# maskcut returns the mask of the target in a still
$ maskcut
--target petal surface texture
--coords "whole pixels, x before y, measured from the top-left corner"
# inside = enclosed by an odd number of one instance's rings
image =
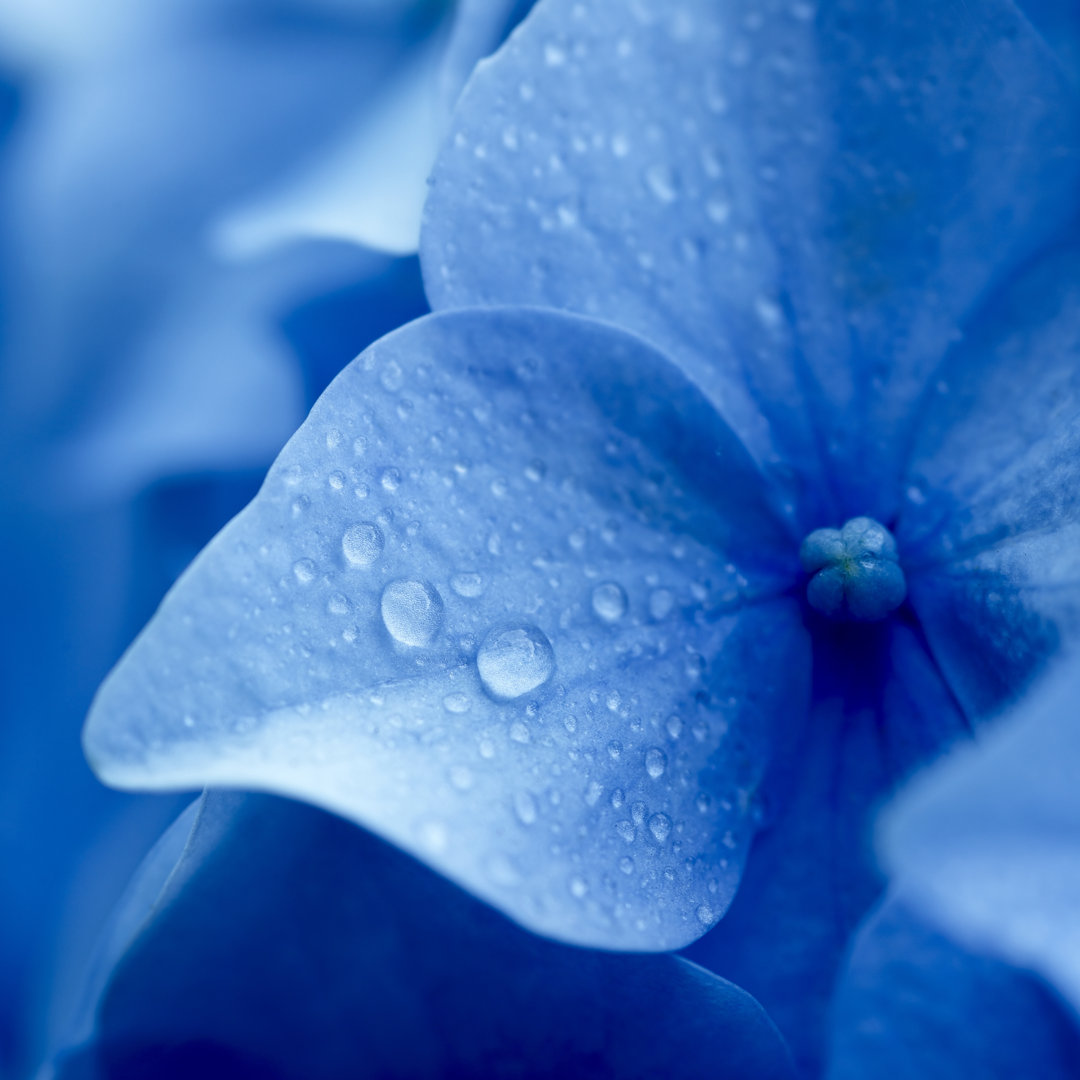
[[[756,817],[755,798],[781,716],[807,708],[809,656],[795,601],[783,595],[797,572],[796,549],[767,507],[760,476],[714,410],[678,369],[638,339],[591,321],[539,311],[457,312],[416,321],[372,346],[337,378],[274,465],[258,497],[195,562],[100,691],[83,738],[89,758],[105,781],[123,787],[247,786],[302,797],[368,825],[537,931],[582,944],[648,949],[679,947],[706,931],[729,904]]]
[[[1075,914],[1080,906],[1080,788],[1075,781],[1080,763],[1080,730],[1076,722],[1080,677],[1074,663],[1051,678],[981,744],[954,753],[914,782],[888,812],[881,835],[884,860],[920,911],[962,943],[1040,973],[1076,1009],[1080,1009],[1080,931]]]
[[[896,537],[909,568],[911,599],[939,661],[967,714],[978,718],[1011,703],[1062,641],[1075,641],[1080,627],[1080,251],[1075,237],[1038,259],[996,293],[936,374],[920,415]]]
[[[991,958],[967,951],[928,924],[894,894],[878,907],[860,928],[838,985],[833,1006],[828,1080],[859,1080],[884,1075],[893,1080],[952,1080],[963,1075],[988,1080],[1013,1080],[1018,1077],[1071,1080],[1080,1057],[1080,1034],[1058,1000],[1030,974]]]
[[[115,967],[100,1002],[95,1039],[56,1071],[61,1080],[220,1075],[325,1080],[359,1077],[539,1076],[716,1077],[720,1080],[789,1080],[793,1076],[786,1048],[762,1009],[744,991],[678,957],[621,955],[566,947],[529,934],[404,854],[366,832],[316,809],[273,797],[214,793],[205,797],[181,858],[139,932]]]
[[[553,0],[534,9],[494,59],[480,68],[467,88],[433,177],[421,249],[432,308],[507,303],[541,304],[600,317],[644,335],[674,357],[716,402],[759,461],[781,472],[795,470],[794,500],[802,532],[864,513],[886,523],[895,515],[903,440],[921,386],[984,291],[1071,216],[1080,163],[1073,91],[1041,39],[1010,3],[948,0],[929,9],[900,3],[648,1],[630,4]]]

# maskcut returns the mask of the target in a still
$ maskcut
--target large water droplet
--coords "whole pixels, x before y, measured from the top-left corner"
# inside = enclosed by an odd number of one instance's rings
[[[342,539],[342,550],[349,564],[356,567],[367,567],[373,564],[382,552],[384,545],[383,535],[378,526],[371,522],[362,522],[351,526],[345,532]]]
[[[592,606],[596,615],[606,622],[613,623],[622,618],[627,609],[627,597],[621,586],[613,582],[607,582],[596,586],[592,593]]]
[[[555,666],[553,648],[544,633],[535,626],[524,624],[496,629],[489,633],[480,646],[477,656],[477,666],[482,683],[489,694],[497,700],[513,700],[541,686],[550,678]]]
[[[442,624],[444,611],[443,601],[431,583],[414,580],[391,581],[383,591],[380,608],[384,624],[393,638],[402,644],[415,647],[422,647],[431,643]]]

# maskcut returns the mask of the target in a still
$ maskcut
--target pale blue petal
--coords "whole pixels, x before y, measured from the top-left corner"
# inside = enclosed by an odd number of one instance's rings
[[[263,796],[207,795],[183,853],[138,935],[113,969],[100,1003],[94,1040],[55,1069],[62,1080],[228,1076],[305,1080],[342,1080],[357,1077],[716,1077],[720,1080],[791,1080],[793,1074],[783,1042],[759,1005],[744,991],[676,956],[625,956],[575,949],[534,937],[369,833],[308,807]]]
[[[910,459],[905,501],[896,532],[909,578],[911,598],[942,667],[969,714],[976,718],[1009,703],[1062,643],[1074,641],[1080,630],[1080,337],[1080,250],[1069,246],[1041,258],[989,300],[985,310],[937,374],[919,417],[918,435]]]
[[[124,356],[125,376],[87,393],[71,432],[55,433],[43,452],[45,460],[32,478],[55,499],[74,504],[128,497],[163,477],[227,469],[264,468],[299,424],[306,412],[304,367],[281,332],[282,317],[303,300],[377,278],[386,260],[344,245],[304,244],[239,267],[223,266],[207,259],[176,280],[161,300],[156,319],[131,342]]]
[[[891,521],[911,405],[954,334],[990,284],[1054,232],[1072,211],[1080,170],[1073,92],[1030,26],[1006,0],[919,5],[695,0],[677,5],[658,0],[629,4],[552,0],[536,10],[467,88],[433,180],[421,250],[432,307],[531,302],[584,313],[636,330],[662,347],[698,381],[760,461],[798,472],[795,493],[804,531],[860,514]]]
[[[881,841],[885,861],[906,894],[922,913],[963,944],[1041,974],[1076,1010],[1080,1010],[1080,818],[1080,727],[1077,723],[1077,702],[1080,698],[1080,670],[1072,660],[981,743],[949,757],[912,783],[886,816]]]
[[[684,945],[713,924],[729,903],[754,825],[753,795],[766,767],[780,717],[805,709],[809,659],[796,603],[783,595],[799,572],[795,549],[769,510],[762,482],[740,446],[698,390],[646,343],[598,323],[540,311],[454,312],[411,324],[373,346],[343,372],[278,459],[257,499],[203,553],[102,688],[84,734],[87,753],[104,780],[123,787],[248,786],[302,797],[368,825],[529,926],[567,941],[646,949]]]
[[[205,269],[206,231],[214,215],[325,146],[357,115],[358,105],[408,54],[413,40],[383,17],[370,20],[276,6],[210,5],[184,34],[41,82],[27,98],[20,138],[14,145],[3,219],[13,272],[5,283],[5,367],[0,394],[20,429],[56,431],[85,407],[87,390],[127,378],[132,354],[176,290],[187,293]]]
[[[926,924],[900,897],[892,893],[861,925],[837,986],[832,1009],[828,1080],[955,1080],[966,1075],[984,1080],[1015,1080],[1020,1077],[1059,1080],[1075,1078],[1080,1055],[1080,1034],[1058,1001],[1028,973],[964,949]]]
[[[244,258],[299,239],[321,238],[347,241],[394,254],[416,253],[428,178],[457,97],[477,62],[495,50],[528,9],[533,0],[458,0],[445,24],[373,96],[363,113],[334,144],[297,172],[276,181],[239,206],[226,210],[213,227],[215,245],[227,257]]]
[[[765,789],[766,821],[752,848],[738,895],[726,918],[687,953],[694,959],[749,990],[761,1001],[788,1040],[804,1075],[818,1075],[825,1049],[827,1022],[837,971],[852,934],[882,885],[871,846],[869,825],[879,805],[908,775],[966,732],[965,723],[917,632],[895,620],[872,627],[821,627],[814,637],[814,702],[811,710],[790,718],[790,727],[780,736],[777,757]]]

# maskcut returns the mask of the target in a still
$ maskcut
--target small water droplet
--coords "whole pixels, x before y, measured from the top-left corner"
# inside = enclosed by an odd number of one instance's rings
[[[665,813],[656,813],[649,818],[648,825],[650,831],[657,842],[662,843],[667,839],[671,832],[672,826],[671,820]]]
[[[696,915],[700,923],[705,926],[711,925],[716,920],[716,916],[713,910],[707,903],[703,903],[696,909]]]
[[[454,575],[451,579],[451,587],[456,594],[464,598],[471,599],[477,598],[483,593],[484,585],[483,578],[479,573],[469,572],[462,572]]]
[[[671,612],[674,606],[674,597],[671,591],[667,589],[658,589],[651,593],[649,600],[649,611],[652,618],[659,620],[666,618]]]
[[[683,728],[683,721],[677,716],[671,716],[667,721],[665,726],[668,734],[673,739],[679,738]]]
[[[510,726],[509,735],[512,740],[522,744],[526,744],[530,742],[531,738],[529,730],[526,724],[521,721],[516,721]]]
[[[625,795],[622,789],[617,788],[613,790],[611,797],[611,804],[614,809],[619,809],[624,805]]]
[[[593,610],[597,616],[606,622],[613,623],[621,619],[626,613],[628,603],[626,594],[620,585],[614,582],[606,582],[596,586],[592,593],[592,604]]]
[[[329,599],[327,603],[327,610],[329,614],[336,615],[345,615],[349,613],[351,606],[350,602],[347,597],[340,593],[335,593]]]
[[[443,700],[443,706],[449,713],[460,714],[469,711],[471,704],[469,697],[465,693],[459,692],[454,692],[445,696]]]
[[[551,677],[555,665],[553,649],[548,639],[539,628],[528,624],[494,629],[490,632],[481,644],[476,659],[478,671],[485,690],[495,699],[503,701],[512,700],[540,687]]]
[[[646,770],[649,776],[653,779],[658,779],[663,776],[667,765],[667,758],[665,753],[660,748],[651,748],[646,752],[645,759]]]
[[[678,178],[668,165],[659,164],[651,167],[645,172],[645,182],[654,197],[662,203],[672,203],[678,196]]]
[[[644,823],[647,812],[647,807],[645,803],[641,801],[635,801],[630,808],[632,821],[636,826],[640,826]]]
[[[382,470],[380,474],[380,483],[383,489],[389,493],[396,492],[401,483],[401,473],[396,467],[387,467]]]
[[[363,568],[372,565],[383,551],[384,545],[383,535],[378,526],[371,522],[361,522],[348,527],[342,538],[342,549],[346,559],[350,565]]]
[[[295,562],[292,569],[297,582],[303,585],[310,584],[314,579],[316,575],[316,569],[315,564],[311,559],[303,558]]]
[[[441,597],[430,583],[416,580],[397,580],[389,583],[383,591],[380,607],[384,625],[393,638],[402,644],[415,647],[422,647],[431,643],[442,624],[444,609]]]
[[[584,897],[588,891],[588,885],[582,877],[576,875],[571,877],[568,884],[570,892],[575,898],[580,899]]]
[[[634,860],[628,856],[623,856],[619,861],[619,868],[622,873],[626,875],[631,875],[634,871],[635,867]]]
[[[380,381],[384,389],[391,393],[401,389],[404,382],[404,376],[401,367],[394,361],[390,361],[384,365],[380,374]]]
[[[633,843],[636,837],[636,833],[633,824],[629,821],[624,819],[617,822],[614,827],[617,835],[626,843]]]
[[[525,790],[514,794],[514,811],[519,821],[526,826],[533,824],[537,820],[538,809],[536,801],[533,795]]]

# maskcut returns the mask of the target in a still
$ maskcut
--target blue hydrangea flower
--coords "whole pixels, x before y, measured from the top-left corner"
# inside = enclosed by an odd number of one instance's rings
[[[340,375],[272,468],[258,497],[201,555],[102,689],[84,735],[88,755],[104,780],[124,787],[247,786],[302,797],[372,828],[530,928],[562,941],[621,949],[672,949],[693,942],[736,905],[695,954],[758,995],[812,1065],[839,950],[880,887],[865,837],[868,812],[906,774],[1014,699],[1077,626],[1078,436],[1075,211],[1080,162],[1075,91],[1037,34],[1011,4],[706,3],[544,1],[467,88],[433,178],[421,251],[432,315],[381,340]]]
[[[331,815],[283,799],[217,793],[206,795],[179,819],[149,856],[110,928],[83,1016],[70,1033],[71,1049],[55,1058],[49,1072],[59,1080],[117,1080],[124,1077],[256,1077],[277,1080],[337,1080],[358,1075],[387,1077],[516,1076],[722,1077],[726,1080],[792,1080],[789,1052],[763,1010],[746,993],[678,956],[627,956],[570,948],[532,935],[387,844]]]
[[[885,816],[882,843],[885,861],[911,906],[924,918],[964,945],[1038,974],[1074,1012],[1080,1009],[1080,940],[1075,913],[1080,896],[1080,818],[1076,774],[1080,764],[1080,736],[1076,721],[1080,672],[1073,657],[980,746],[960,748],[910,785]]]

